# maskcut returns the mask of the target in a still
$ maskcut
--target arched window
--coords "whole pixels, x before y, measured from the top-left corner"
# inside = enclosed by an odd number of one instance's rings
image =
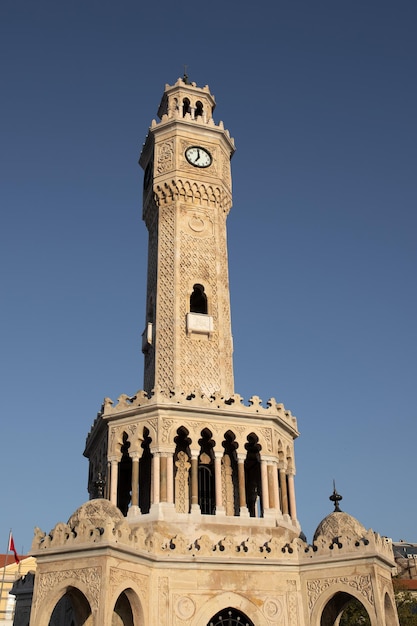
[[[236,609],[230,607],[221,611],[214,616],[209,622],[207,626],[254,626],[253,622],[245,615],[240,611]]]
[[[208,310],[207,303],[207,297],[204,291],[204,287],[200,284],[195,284],[193,287],[193,291],[190,297],[190,312],[193,313],[207,314]]]
[[[139,462],[139,506],[142,514],[149,513],[151,504],[151,475],[152,459],[153,455],[151,454],[150,445],[152,441],[151,437],[149,435],[149,430],[144,426],[143,433],[143,441],[141,445],[143,452]]]
[[[244,445],[247,451],[247,455],[245,461],[245,476],[246,498],[247,506],[251,517],[263,517],[262,494],[261,478],[260,459],[260,454],[259,454],[261,447],[258,441],[258,437],[252,432],[247,438],[247,443]]]
[[[226,511],[226,515],[234,516],[240,516],[239,492],[238,475],[238,465],[236,449],[239,446],[235,440],[235,434],[231,431],[227,431],[224,436],[224,440],[222,443],[224,450],[224,454],[222,460],[222,466],[223,496],[224,500],[223,505]]]
[[[122,456],[118,466],[118,481],[117,506],[126,517],[128,509],[131,499],[132,477],[132,461],[128,452],[130,445],[127,434],[123,432],[123,442],[121,449]]]
[[[197,101],[196,104],[195,114],[195,118],[200,117],[198,116],[203,116],[203,104],[199,101]]]
[[[191,113],[190,102],[190,101],[188,98],[184,98],[183,101],[183,116],[184,118],[187,113]]]
[[[214,459],[213,448],[215,444],[212,438],[212,434],[209,429],[205,429],[201,433],[202,437],[199,441],[200,449],[200,454],[198,460],[198,497],[201,513],[207,515],[215,515],[215,487],[214,464]]]

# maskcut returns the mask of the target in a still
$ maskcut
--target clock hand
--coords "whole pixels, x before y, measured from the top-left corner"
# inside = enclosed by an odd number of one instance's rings
[[[200,152],[197,148],[197,153],[198,155],[196,159],[197,162],[200,158]]]

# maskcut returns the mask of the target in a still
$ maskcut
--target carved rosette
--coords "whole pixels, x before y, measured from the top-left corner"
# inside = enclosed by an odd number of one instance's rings
[[[183,596],[174,596],[174,606],[175,614],[182,620],[189,620],[194,615],[196,607],[195,608],[195,603],[190,597],[181,595]]]
[[[282,618],[283,612],[282,601],[274,598],[267,598],[264,603],[263,607],[263,611],[265,615],[270,622],[275,623]]]

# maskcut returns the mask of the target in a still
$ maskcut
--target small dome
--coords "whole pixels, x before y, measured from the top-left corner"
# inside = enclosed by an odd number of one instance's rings
[[[367,532],[364,526],[354,517],[342,511],[334,511],[323,519],[318,526],[314,534],[313,543],[319,536],[323,536],[330,540],[333,540],[341,536],[348,536],[354,539],[361,539]]]
[[[101,527],[105,521],[112,520],[115,524],[125,519],[124,518],[120,510],[107,499],[93,499],[80,506],[71,516],[68,521],[68,524],[72,530],[77,527],[82,520],[87,520],[97,527]]]

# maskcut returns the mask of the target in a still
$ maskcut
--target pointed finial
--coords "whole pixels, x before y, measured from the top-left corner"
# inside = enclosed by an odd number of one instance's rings
[[[343,499],[341,495],[337,492],[335,485],[335,480],[333,480],[333,492],[331,496],[329,498],[334,504],[334,512],[341,512],[341,510],[339,507],[339,502]]]
[[[187,65],[184,65],[184,71],[183,80],[185,84],[189,84],[187,72]]]

